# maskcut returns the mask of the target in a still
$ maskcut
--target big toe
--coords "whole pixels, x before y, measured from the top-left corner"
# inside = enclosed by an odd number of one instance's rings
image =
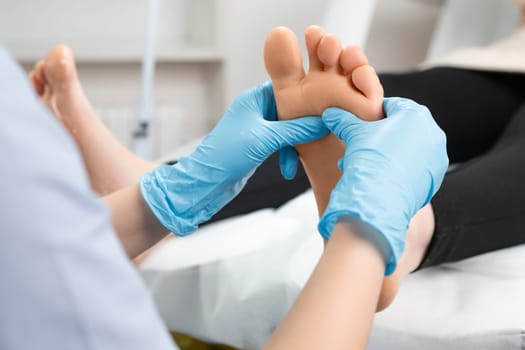
[[[272,80],[274,89],[284,88],[297,84],[304,76],[304,72],[302,63],[301,52],[296,36],[290,29],[283,27],[277,27],[272,30],[267,37],[264,48],[264,58],[266,69]]]
[[[45,76],[47,81],[55,91],[59,91],[68,87],[77,81],[77,74],[73,54],[70,48],[64,45],[60,45],[53,48],[48,54],[45,60],[45,67],[44,65]]]

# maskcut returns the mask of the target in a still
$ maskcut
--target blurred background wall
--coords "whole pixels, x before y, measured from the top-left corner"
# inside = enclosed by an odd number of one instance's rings
[[[355,44],[363,46],[371,62],[378,71],[400,71],[413,69],[430,54],[436,56],[466,45],[483,44],[508,34],[515,25],[516,12],[507,0],[314,0],[159,0],[160,11],[158,19],[157,48],[157,65],[154,90],[153,158],[158,156],[208,131],[240,91],[268,79],[263,62],[263,46],[266,35],[274,26],[285,25],[296,31],[304,51],[303,30],[310,24],[322,24],[331,32],[341,37],[344,45]],[[8,47],[27,70],[55,44],[64,43],[71,45],[76,55],[81,80],[87,94],[102,118],[126,145],[131,146],[131,130],[135,127],[140,89],[140,68],[145,38],[147,1],[105,0],[76,1],[58,0],[36,1],[0,0],[0,43]]]

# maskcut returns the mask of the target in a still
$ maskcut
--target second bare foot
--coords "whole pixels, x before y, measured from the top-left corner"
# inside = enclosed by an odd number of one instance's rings
[[[143,173],[152,169],[156,164],[144,161],[130,152],[118,142],[97,116],[84,93],[79,80],[73,54],[67,46],[61,45],[53,48],[44,60],[38,62],[30,74],[30,79],[41,100],[62,123],[69,132],[77,144],[82,154],[89,176],[92,187],[99,195],[104,195],[135,183]]]

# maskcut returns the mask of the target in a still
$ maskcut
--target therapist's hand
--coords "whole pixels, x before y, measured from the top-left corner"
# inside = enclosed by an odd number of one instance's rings
[[[405,236],[409,222],[418,209],[427,204],[440,187],[448,165],[445,134],[437,125],[428,109],[408,99],[396,98],[387,98],[384,102],[384,109],[387,117],[379,121],[371,122],[363,121],[352,114],[337,108],[329,108],[323,114],[322,118],[328,128],[346,143],[346,151],[338,166],[344,173],[332,193],[328,206],[322,217],[318,228],[324,238],[328,239],[336,223],[341,220],[367,224],[372,239],[383,248],[386,254],[386,275],[392,273],[404,248]]]
[[[284,147],[312,141],[326,135],[328,131],[319,117],[307,117],[289,121],[276,121],[276,109],[272,86],[268,82],[245,92],[239,95],[216,126],[191,155],[181,158],[178,163],[172,166],[161,166],[141,178],[140,185],[142,196],[160,222],[169,230],[178,235],[186,235],[196,230],[198,225],[207,220],[239,193],[255,170],[265,159],[278,150]]]

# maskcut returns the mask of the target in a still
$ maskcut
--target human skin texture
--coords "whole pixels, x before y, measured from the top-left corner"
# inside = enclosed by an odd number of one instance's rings
[[[306,29],[305,38],[309,61],[309,69],[307,73],[303,68],[300,48],[295,34],[287,28],[279,27],[272,30],[267,37],[264,49],[265,64],[273,85],[277,107],[278,119],[286,120],[309,115],[320,116],[327,107],[337,107],[350,111],[362,119],[369,121],[379,120],[384,117],[383,106],[383,90],[376,72],[369,64],[364,52],[358,46],[349,46],[343,49],[338,37],[327,33],[320,26],[311,26]],[[295,147],[307,174],[316,198],[319,216],[323,214],[329,201],[331,192],[341,177],[341,173],[337,166],[338,160],[344,156],[345,144],[334,135],[330,134],[322,139]],[[434,218],[431,206],[427,205],[417,213],[411,222],[407,234],[405,251],[400,258],[395,272],[384,280],[377,306],[379,312],[392,303],[403,278],[418,267],[422,260],[434,232]]]
[[[284,28],[277,28],[271,32],[265,46],[265,59],[268,70],[272,75],[279,116],[284,120],[306,115],[320,115],[327,106],[338,106],[349,110],[368,120],[374,120],[382,117],[382,88],[375,72],[369,65],[363,52],[356,46],[342,49],[337,37],[325,34],[322,28],[313,26],[306,30],[306,39],[310,63],[309,73],[304,72],[297,40],[292,32]],[[109,131],[100,120],[85,95],[79,80],[73,54],[67,46],[60,45],[53,48],[45,58],[37,63],[30,74],[30,79],[42,101],[67,129],[79,147],[87,170],[92,188],[102,197],[136,184],[142,174],[155,168],[158,164],[140,159],[122,145]],[[321,140],[297,147],[315,191],[319,212],[324,211],[331,191],[341,174],[336,165],[337,161],[344,154],[344,144],[331,134]],[[393,275],[386,278],[379,300],[378,310],[383,309],[393,300],[402,278],[419,265],[433,232],[433,213],[429,206],[423,209],[412,220],[407,236],[406,248]],[[134,243],[124,245],[130,257],[134,257],[162,236],[162,229],[153,238],[128,235],[120,239]],[[118,206],[118,200],[126,197],[121,194],[104,200],[109,204]],[[271,56],[270,51],[280,53],[282,57]],[[129,189],[126,193],[134,198],[135,192]]]
[[[352,112],[365,120],[378,120],[384,116],[382,107],[383,89],[373,68],[369,65],[365,55],[358,46],[350,46],[344,49],[336,36],[325,33],[324,29],[318,26],[312,26],[306,29],[305,37],[309,60],[309,70],[306,74],[303,68],[300,48],[295,34],[287,28],[279,27],[270,32],[265,42],[264,57],[266,68],[272,80],[277,107],[278,119],[285,120],[310,115],[320,116],[327,107],[338,107]],[[296,147],[314,191],[320,215],[324,212],[331,192],[341,175],[336,163],[344,154],[345,144],[332,134],[317,141]]]

